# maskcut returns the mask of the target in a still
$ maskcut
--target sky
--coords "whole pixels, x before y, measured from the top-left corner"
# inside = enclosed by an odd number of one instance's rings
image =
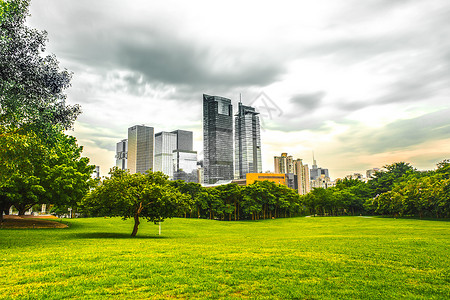
[[[263,171],[273,171],[273,157],[285,152],[311,166],[313,153],[319,167],[328,168],[332,179],[405,160],[420,170],[434,169],[437,162],[450,158],[450,4],[447,0],[390,0],[242,1],[190,1],[34,0],[31,4],[28,25],[48,32],[47,53],[56,54],[61,66],[73,72],[72,86],[67,90],[67,104],[80,104],[83,112],[78,118],[70,134],[75,136],[92,163],[101,166],[101,175],[105,175],[115,163],[115,144],[127,136],[127,128],[140,123],[154,127],[156,132],[180,129],[194,131],[194,150],[203,156],[202,127],[202,93],[230,98],[236,111],[240,96],[243,104],[252,105],[260,112]]]

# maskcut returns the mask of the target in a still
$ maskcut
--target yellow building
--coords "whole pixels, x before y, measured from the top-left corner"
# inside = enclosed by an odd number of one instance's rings
[[[256,181],[262,181],[266,180],[277,183],[278,184],[287,185],[286,182],[286,178],[285,174],[264,173],[247,173],[246,176],[246,184],[248,185],[253,183]]]

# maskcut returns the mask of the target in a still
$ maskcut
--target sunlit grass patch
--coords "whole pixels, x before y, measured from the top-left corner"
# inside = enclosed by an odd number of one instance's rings
[[[225,222],[195,219],[171,219],[162,223],[162,237],[158,236],[158,226],[143,222],[136,238],[129,238],[133,222],[114,218],[80,219],[67,220],[69,229],[0,230],[2,276],[0,280],[0,294],[7,299],[64,299],[71,298],[164,299],[171,298],[180,299],[229,298],[233,299],[350,298],[424,298],[446,299],[450,292],[449,271],[450,222],[354,217],[280,219],[250,222]]]

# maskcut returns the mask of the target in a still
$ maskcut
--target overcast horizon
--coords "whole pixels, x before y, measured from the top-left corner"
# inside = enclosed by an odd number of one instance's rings
[[[416,0],[320,1],[239,1],[216,2],[210,1],[107,1],[33,0],[31,4],[28,22],[31,27],[48,32],[47,52],[55,54],[62,67],[74,72],[72,87],[67,90],[69,104],[80,104],[83,111],[76,122],[73,134],[92,163],[101,167],[101,175],[105,175],[115,164],[115,144],[127,136],[127,128],[137,124],[144,124],[154,127],[156,132],[181,129],[194,131],[194,148],[202,157],[202,94],[218,95],[232,100],[235,113],[241,93],[243,105],[253,104],[261,114],[263,171],[273,170],[273,157],[285,152],[311,166],[313,151],[319,167],[328,168],[332,179],[378,167],[403,160],[422,170],[433,169],[437,163],[450,157],[450,2],[443,0],[420,1]]]

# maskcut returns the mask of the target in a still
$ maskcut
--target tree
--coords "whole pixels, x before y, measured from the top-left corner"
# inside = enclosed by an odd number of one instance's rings
[[[88,211],[96,215],[100,215],[114,217],[118,216],[124,219],[134,218],[134,227],[131,236],[136,236],[141,217],[146,219],[155,223],[161,222],[166,218],[170,218],[182,214],[190,209],[191,203],[191,198],[177,190],[177,188],[168,183],[167,176],[160,172],[153,172],[130,174],[120,169],[114,168],[110,173],[111,177],[106,179],[88,195],[82,200],[81,205]]]
[[[80,158],[81,148],[76,145],[76,140],[63,134],[63,129],[69,129],[81,111],[78,105],[67,105],[64,90],[70,86],[72,74],[59,68],[59,63],[54,55],[43,56],[48,33],[30,28],[25,25],[30,0],[0,0],[0,207],[3,212],[14,204],[22,214],[27,208],[35,204],[50,201],[60,205],[74,205],[87,191],[90,174],[93,167],[88,165],[88,158]]]
[[[82,147],[78,146],[75,138],[61,133],[55,134],[55,145],[51,147],[42,143],[38,136],[21,128],[15,132],[11,132],[0,136],[0,169],[10,171],[2,175],[2,180],[0,186],[0,201],[5,212],[12,204],[18,209],[21,216],[30,208],[37,204],[48,204],[74,206],[88,191],[91,185],[91,176],[94,166],[88,164],[90,159],[81,156]]]
[[[54,55],[40,56],[45,50],[45,44],[47,40],[47,32],[29,28],[25,24],[30,0],[13,0],[5,1],[1,0],[0,6],[0,124],[17,128],[27,125],[37,132],[45,133],[56,125],[64,129],[69,129],[80,112],[79,105],[70,106],[65,103],[66,96],[63,91],[69,87],[72,74],[65,70],[60,70],[59,63]]]
[[[374,197],[388,191],[391,191],[395,184],[401,181],[406,178],[404,176],[412,173],[416,171],[414,167],[413,167],[408,163],[402,162],[398,162],[400,163],[396,163],[389,165],[385,166],[386,171],[380,171],[375,173],[373,178],[368,182],[372,190],[372,196]]]

